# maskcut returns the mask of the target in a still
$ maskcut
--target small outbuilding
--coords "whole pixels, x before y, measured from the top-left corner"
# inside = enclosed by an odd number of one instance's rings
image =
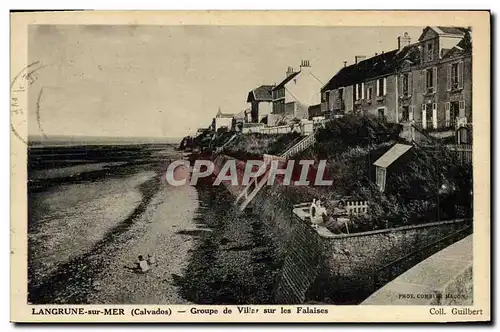
[[[385,191],[386,185],[387,173],[398,160],[408,151],[413,147],[410,145],[400,144],[396,144],[372,164],[375,166],[375,173],[376,183],[382,193]]]

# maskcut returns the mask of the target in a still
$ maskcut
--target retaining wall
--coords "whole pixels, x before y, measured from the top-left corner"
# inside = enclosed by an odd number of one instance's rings
[[[250,210],[261,218],[267,229],[277,241],[278,254],[283,258],[282,271],[276,286],[275,299],[277,303],[295,304],[314,301],[344,304],[358,304],[376,290],[372,279],[375,272],[385,265],[409,253],[455,232],[469,224],[471,220],[462,220],[444,221],[361,233],[337,235],[326,237],[321,236],[307,222],[302,220],[293,213],[293,204],[268,187],[264,187],[249,205]],[[220,154],[215,160],[216,168],[220,168],[225,161],[232,158]],[[225,187],[236,197],[243,187],[228,185]]]

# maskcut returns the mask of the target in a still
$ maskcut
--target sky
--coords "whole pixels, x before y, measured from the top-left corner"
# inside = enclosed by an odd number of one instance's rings
[[[205,26],[31,25],[28,34],[28,62],[39,61],[45,67],[38,72],[40,78],[29,88],[28,121],[29,135],[48,135],[173,138],[192,134],[198,127],[208,127],[219,108],[225,113],[238,113],[249,107],[246,100],[249,91],[263,84],[277,84],[284,79],[288,65],[298,70],[301,60],[309,60],[314,74],[325,84],[342,66],[344,61],[352,64],[356,55],[370,56],[397,48],[397,37],[407,31],[415,43],[424,27],[314,27],[280,26]]]

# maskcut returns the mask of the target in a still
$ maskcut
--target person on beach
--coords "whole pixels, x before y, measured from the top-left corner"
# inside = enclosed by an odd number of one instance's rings
[[[143,257],[144,256],[140,255],[138,257],[137,269],[138,271],[143,273],[148,271],[150,268],[149,264],[148,263]]]

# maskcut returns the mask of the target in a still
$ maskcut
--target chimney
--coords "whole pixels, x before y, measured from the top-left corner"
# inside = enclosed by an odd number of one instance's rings
[[[377,54],[379,53],[375,52],[375,56],[379,55]]]
[[[366,59],[366,56],[358,55],[356,56],[355,57],[355,64],[357,64],[362,61]]]
[[[306,67],[310,67],[310,63],[309,60],[302,60],[301,63],[300,68]]]
[[[343,61],[344,67],[348,66],[347,65],[347,61]]]
[[[398,39],[398,50],[400,50],[407,46],[411,44],[411,39],[407,32],[404,32],[403,36],[399,36]]]
[[[292,74],[294,73],[294,69],[290,66],[288,66],[286,74],[286,77],[288,77]]]

